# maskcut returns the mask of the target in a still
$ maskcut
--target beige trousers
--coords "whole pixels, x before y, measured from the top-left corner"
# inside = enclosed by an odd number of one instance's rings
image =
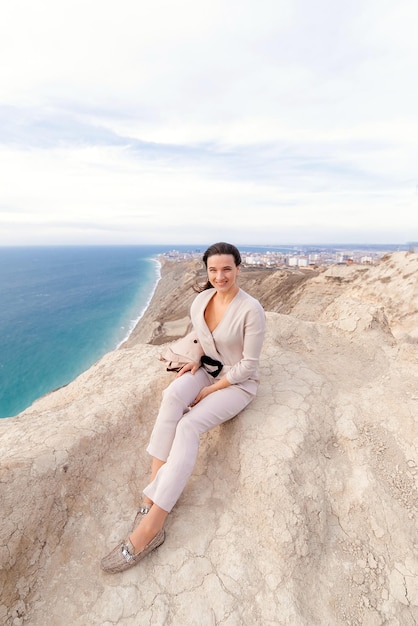
[[[160,408],[147,450],[148,454],[166,463],[159,470],[155,478],[144,490],[144,494],[162,509],[170,512],[183,491],[195,465],[198,453],[200,435],[235,416],[248,405],[254,396],[235,385],[213,392],[192,408],[189,407],[202,388],[211,384],[214,380],[201,368],[193,375],[189,372],[174,380],[164,392]]]

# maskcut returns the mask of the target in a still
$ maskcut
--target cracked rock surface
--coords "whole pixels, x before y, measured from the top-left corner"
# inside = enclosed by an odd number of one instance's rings
[[[180,289],[177,268],[166,270],[141,330],[120,349],[108,354],[71,384],[40,399],[18,417],[0,421],[0,502],[1,506],[0,549],[1,576],[0,623],[14,626],[169,625],[410,626],[418,624],[418,348],[416,330],[418,326],[418,256],[397,252],[374,268],[336,267],[293,284],[288,303],[277,304],[277,290],[283,289],[283,272],[249,276],[250,292],[261,299],[267,312],[267,334],[261,361],[261,383],[258,396],[239,416],[202,437],[198,461],[186,489],[166,522],[166,542],[133,569],[114,575],[103,574],[99,567],[100,559],[130,530],[148,473],[149,459],[145,450],[164,386],[172,379],[158,359],[162,338],[187,330],[187,310],[177,310],[178,320],[165,318],[164,311]]]

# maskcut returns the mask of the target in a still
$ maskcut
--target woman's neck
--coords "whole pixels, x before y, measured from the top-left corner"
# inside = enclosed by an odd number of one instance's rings
[[[236,285],[227,292],[223,292],[217,291],[216,294],[216,298],[219,303],[223,305],[226,305],[230,303],[234,298],[237,294],[240,288]]]

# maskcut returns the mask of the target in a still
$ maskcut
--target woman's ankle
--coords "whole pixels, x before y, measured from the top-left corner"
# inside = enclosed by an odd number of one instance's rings
[[[129,538],[134,548],[136,554],[144,549],[154,538],[162,529],[159,525],[151,524],[147,524],[144,519],[135,530],[131,534]]]

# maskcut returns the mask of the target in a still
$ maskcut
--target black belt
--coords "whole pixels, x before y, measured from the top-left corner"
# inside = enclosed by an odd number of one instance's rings
[[[217,377],[221,371],[223,367],[223,363],[206,355],[201,356],[201,364],[205,369],[209,375],[213,377]],[[217,368],[215,369],[209,369],[211,368]]]

